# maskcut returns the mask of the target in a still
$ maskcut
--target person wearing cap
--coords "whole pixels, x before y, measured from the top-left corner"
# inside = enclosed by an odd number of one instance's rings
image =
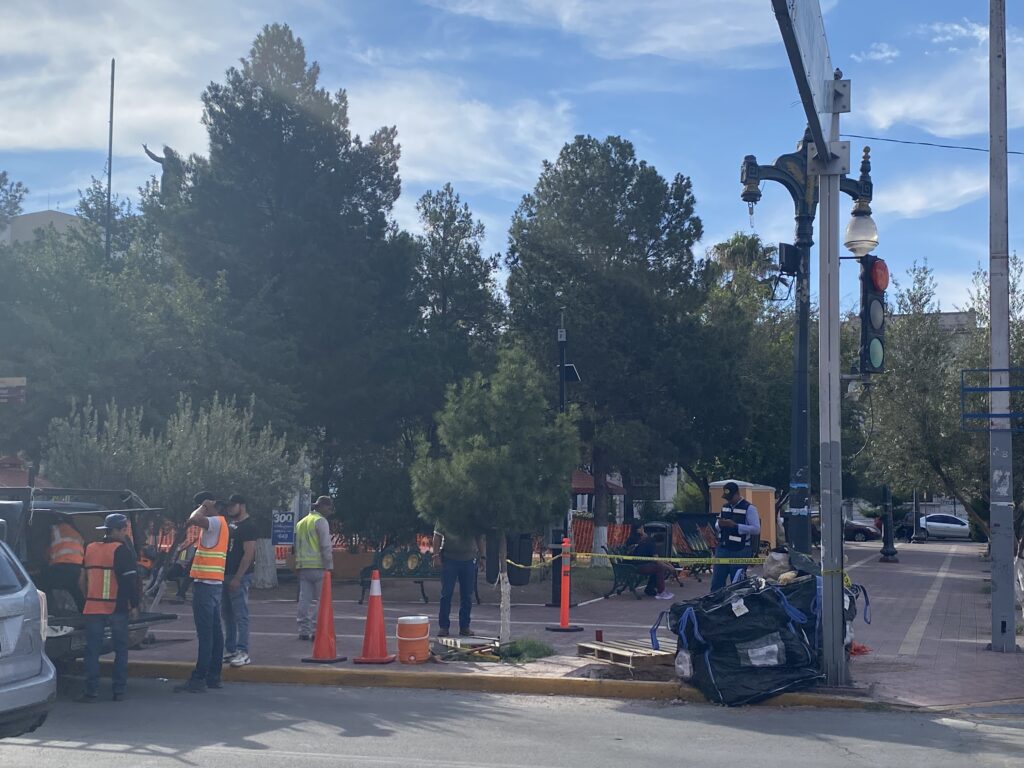
[[[295,568],[299,584],[299,595],[297,613],[299,640],[312,640],[315,630],[319,596],[325,574],[329,579],[333,569],[333,550],[328,519],[333,513],[333,501],[330,496],[322,495],[313,504],[310,513],[296,523],[294,552]]]
[[[188,520],[188,525],[203,529],[189,575],[194,580],[192,608],[198,643],[196,665],[190,677],[186,682],[175,687],[175,692],[203,693],[210,689],[222,689],[221,676],[223,661],[224,642],[221,614],[224,577],[229,541],[228,525],[221,515],[224,505],[216,500],[213,494],[205,491],[195,495],[194,502],[197,506]]]
[[[110,513],[97,529],[105,532],[102,540],[90,543],[85,550],[81,587],[86,596],[83,614],[85,621],[86,644],[84,658],[86,682],[84,692],[77,700],[88,704],[98,700],[99,678],[99,659],[106,628],[109,627],[115,656],[112,678],[113,701],[119,701],[124,697],[127,684],[128,627],[130,616],[138,614],[140,594],[135,552],[128,538],[128,518],[121,513]]]
[[[224,589],[222,600],[222,614],[224,625],[225,648],[223,661],[234,667],[246,666],[252,662],[249,653],[249,614],[248,597],[253,577],[257,535],[255,521],[247,514],[246,499],[236,492],[229,497],[225,513],[228,521],[230,543],[226,561]]]
[[[756,507],[740,495],[737,483],[730,481],[723,486],[723,499],[725,503],[715,525],[718,535],[717,558],[752,558],[752,537],[760,534],[760,519]],[[737,572],[744,569],[743,565],[720,564],[714,566],[712,574],[711,591],[716,591],[731,583]]]

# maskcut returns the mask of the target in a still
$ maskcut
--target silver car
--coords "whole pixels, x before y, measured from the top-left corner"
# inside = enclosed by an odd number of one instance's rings
[[[925,538],[970,538],[970,526],[966,521],[948,514],[934,513],[920,517],[920,526]]]
[[[0,519],[0,738],[15,736],[35,730],[44,722],[53,704],[56,694],[56,674],[54,666],[44,653],[47,611],[45,596],[37,590],[26,572],[4,540],[6,524]]]

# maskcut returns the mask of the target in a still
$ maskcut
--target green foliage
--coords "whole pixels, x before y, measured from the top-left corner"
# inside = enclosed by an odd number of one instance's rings
[[[581,431],[589,447],[589,460],[596,483],[595,523],[607,523],[608,495],[603,480],[607,472],[625,468],[638,475],[659,473],[675,459],[670,437],[659,426],[674,420],[690,389],[687,377],[677,366],[699,348],[694,332],[705,280],[704,267],[693,258],[692,247],[702,232],[689,179],[679,174],[667,182],[653,167],[637,158],[632,144],[616,136],[600,140],[578,135],[553,162],[546,162],[533,192],[525,196],[513,219],[507,263],[510,313],[513,329],[546,371],[558,359],[555,333],[563,307],[568,338],[568,358],[579,370],[583,383],[571,385],[568,397],[580,404]],[[556,378],[550,375],[548,391],[552,393]],[[667,355],[666,349],[686,350]]]
[[[165,508],[169,517],[182,522],[192,511],[191,497],[199,490],[209,490],[223,498],[236,491],[246,496],[250,513],[267,532],[272,510],[279,509],[297,489],[298,466],[289,458],[284,438],[276,436],[270,427],[256,428],[252,404],[242,409],[235,402],[214,397],[210,403],[196,408],[189,399],[183,398],[160,432],[144,430],[142,408],[120,410],[114,401],[107,405],[102,414],[89,402],[73,408],[69,416],[54,420],[50,428],[50,448],[46,462],[46,474],[57,483],[73,487],[132,488],[150,505]]]
[[[960,406],[961,369],[987,367],[987,335],[982,327],[954,333],[940,327],[934,279],[929,267],[916,265],[909,271],[910,284],[897,287],[894,310],[887,327],[887,372],[873,378],[870,399],[870,416],[863,426],[868,443],[864,465],[867,476],[879,484],[887,483],[906,497],[914,490],[932,490],[958,499],[969,512],[973,527],[987,535],[988,503],[988,440],[984,432],[968,432],[961,429]],[[1015,496],[1019,498],[1023,484],[1018,474],[1024,463],[1015,455]],[[1020,264],[1014,269],[1019,283]]]
[[[488,379],[477,373],[449,391],[446,406],[437,416],[439,450],[433,452],[427,440],[421,439],[412,471],[413,498],[420,515],[428,522],[439,521],[448,530],[475,533],[493,530],[501,536],[508,531],[542,531],[563,513],[569,491],[569,476],[578,458],[579,442],[571,414],[552,414],[545,401],[541,373],[520,347],[510,346],[500,350],[497,371]]]
[[[555,650],[551,645],[542,641],[528,638],[522,638],[514,641],[497,649],[497,654],[503,662],[521,664],[555,655]]]
[[[6,228],[10,219],[21,212],[21,203],[28,190],[21,182],[10,181],[6,171],[0,170],[0,233]]]
[[[707,506],[708,483],[728,476],[778,487],[788,486],[794,315],[792,309],[772,301],[771,288],[762,276],[774,257],[774,247],[766,247],[757,236],[738,234],[708,250],[715,276],[701,311],[701,325],[696,333],[699,349],[675,347],[683,353],[677,360],[678,368],[688,379],[692,400],[673,442],[678,448],[677,460],[700,490]]]

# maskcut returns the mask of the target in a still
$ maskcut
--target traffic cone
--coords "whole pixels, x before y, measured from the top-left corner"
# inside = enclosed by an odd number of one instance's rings
[[[367,616],[364,633],[364,638],[361,656],[354,658],[354,663],[361,664],[386,664],[395,660],[395,655],[388,654],[384,622],[382,596],[379,571],[375,569],[372,573]]]
[[[312,658],[302,658],[302,662],[325,664],[344,662],[348,657],[337,657],[331,583],[331,571],[325,571],[323,575],[322,586],[319,604],[317,624],[314,640]]]

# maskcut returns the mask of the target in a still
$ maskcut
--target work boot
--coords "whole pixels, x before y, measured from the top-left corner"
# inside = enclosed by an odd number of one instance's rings
[[[81,703],[85,704],[96,703],[98,700],[98,695],[96,694],[82,693],[73,700],[77,703]]]
[[[176,686],[172,689],[176,693],[182,692],[193,693],[205,693],[207,689],[206,683],[199,683],[189,680]]]
[[[473,631],[467,627],[465,628],[460,628],[459,635],[465,637],[473,637],[474,635]]]
[[[448,628],[442,628],[438,630],[436,637],[450,637],[450,632]]]

